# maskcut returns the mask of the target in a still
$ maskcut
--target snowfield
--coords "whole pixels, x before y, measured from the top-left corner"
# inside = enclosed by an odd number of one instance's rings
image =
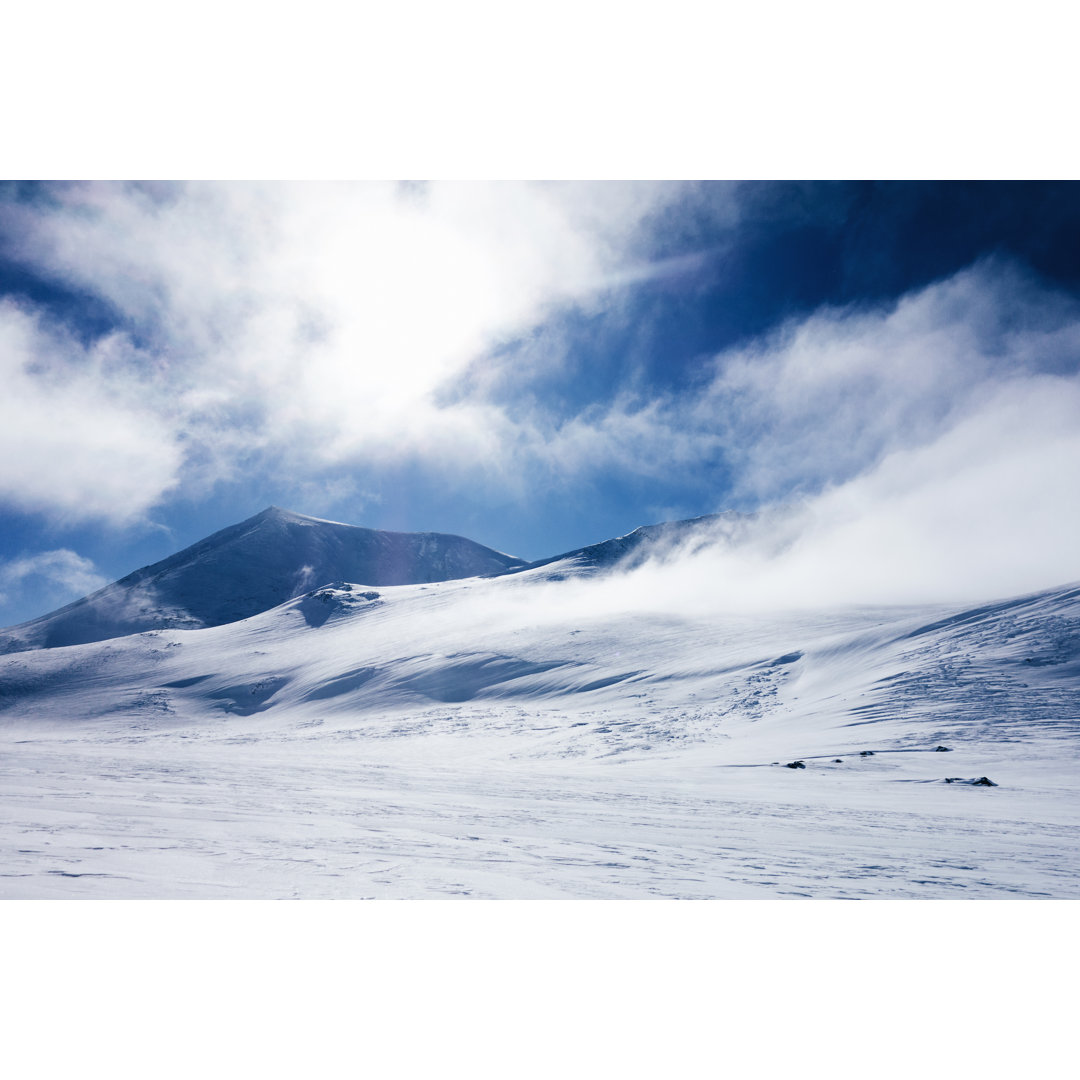
[[[571,557],[508,576],[389,586],[338,582],[238,622],[202,629],[169,629],[0,657],[0,896],[11,898],[435,898],[987,898],[1080,897],[1080,588],[1064,588],[982,606],[676,614],[625,577],[626,604],[613,604],[581,559]]]

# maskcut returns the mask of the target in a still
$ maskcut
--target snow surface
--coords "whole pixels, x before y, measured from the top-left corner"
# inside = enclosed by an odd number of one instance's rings
[[[560,562],[498,578],[393,586],[337,582],[236,623],[195,630],[173,629],[0,657],[0,897],[497,897],[501,898],[1080,897],[1078,762],[1080,741],[1080,589],[1072,587],[963,610],[944,607],[687,615],[650,605],[589,609],[587,564],[573,554]]]

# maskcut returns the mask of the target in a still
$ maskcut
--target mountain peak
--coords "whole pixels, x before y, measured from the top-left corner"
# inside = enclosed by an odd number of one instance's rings
[[[159,562],[135,572],[59,610],[13,628],[0,637],[0,653],[85,643],[161,628],[186,629],[213,626],[244,619],[334,580],[374,586],[404,585],[500,574],[527,564],[462,537],[436,533],[393,533],[324,520],[271,506],[250,518],[224,529]]]
[[[304,514],[274,505],[270,505],[265,509],[247,520],[253,522],[269,521],[305,525],[334,525],[352,529],[358,529],[363,527],[329,519],[325,519]]]
[[[307,521],[318,521],[322,520],[305,515],[274,505],[270,505],[262,511],[255,515],[251,520],[284,520]]]

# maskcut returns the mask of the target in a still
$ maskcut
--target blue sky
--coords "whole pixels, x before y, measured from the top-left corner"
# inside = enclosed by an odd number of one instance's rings
[[[970,572],[989,593],[1080,578],[1073,547],[1080,457],[1080,188],[1070,183],[494,183],[316,184],[3,184],[0,198],[0,625],[29,619],[271,505],[375,528],[453,532],[526,558],[539,558],[662,520],[734,508],[809,507],[819,542],[834,551],[877,550],[872,574],[884,575],[897,559],[938,566],[936,583]]]

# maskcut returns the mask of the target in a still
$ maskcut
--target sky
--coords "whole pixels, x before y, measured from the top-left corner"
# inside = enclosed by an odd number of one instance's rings
[[[0,201],[0,626],[37,616],[272,505],[371,528],[455,533],[526,559],[542,558],[656,522],[736,508],[782,523],[735,564],[696,564],[686,581],[721,580],[728,594],[883,602],[1001,596],[1080,579],[1080,253],[1080,186],[1066,182],[415,182],[3,183]]]

